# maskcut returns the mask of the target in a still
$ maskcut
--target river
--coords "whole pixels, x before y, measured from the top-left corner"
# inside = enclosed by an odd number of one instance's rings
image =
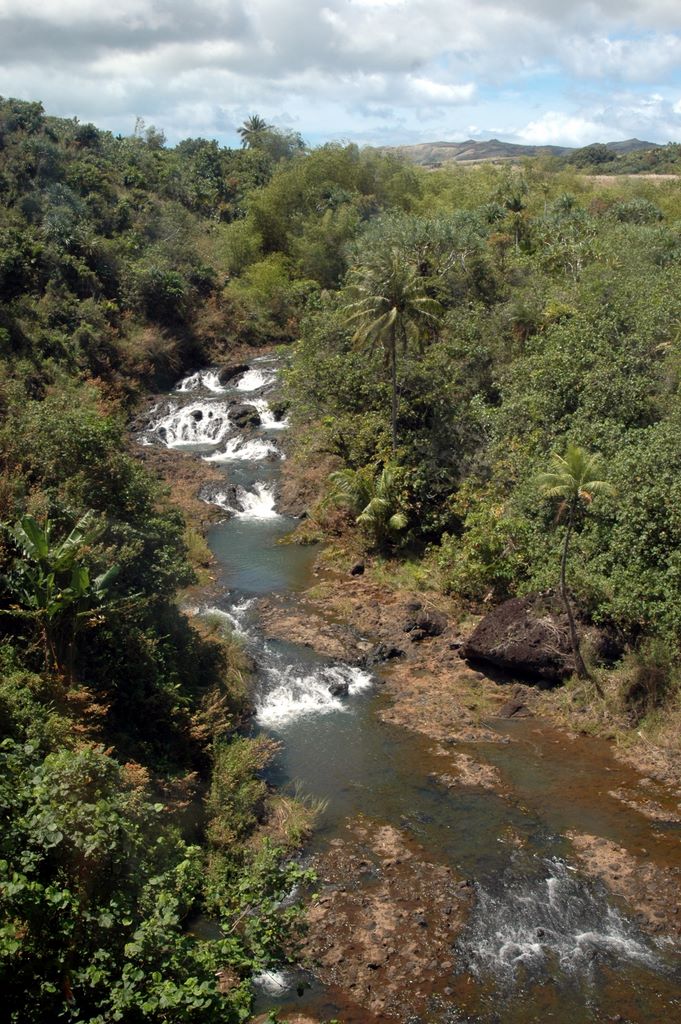
[[[488,745],[485,755],[512,787],[513,798],[469,786],[446,790],[429,776],[433,760],[423,736],[382,723],[375,713],[387,700],[369,671],[318,655],[309,648],[267,638],[258,627],[256,598],[272,594],[296,594],[310,585],[315,549],[280,542],[295,527],[295,520],[276,512],[276,494],[283,454],[277,441],[288,422],[276,419],[269,405],[280,365],[275,357],[252,359],[249,370],[222,386],[217,370],[201,371],[186,378],[153,409],[141,442],[185,450],[224,470],[224,485],[210,485],[204,497],[229,515],[210,529],[207,539],[219,565],[219,597],[209,609],[243,637],[258,666],[255,705],[257,726],[283,743],[271,777],[277,785],[299,784],[304,791],[327,802],[308,853],[321,851],[359,814],[409,833],[430,856],[474,882],[475,900],[470,920],[454,942],[453,967],[440,979],[428,1011],[412,1020],[517,1024],[576,1024],[612,1020],[651,1024],[681,1020],[681,979],[677,948],[664,936],[647,938],[600,884],[579,871],[564,833],[576,828],[640,850],[657,843],[666,863],[680,865],[677,828],[651,834],[651,823],[615,801],[599,797],[604,772],[623,773],[602,742],[569,740],[555,731],[526,722],[495,723],[512,742]],[[368,1020],[349,998],[314,981],[302,996],[296,995],[297,975],[284,971],[261,978],[258,1007],[306,1012],[317,1019]],[[237,400],[255,408],[261,426],[239,431],[231,420],[230,406]],[[348,685],[348,697],[331,695],[337,684]],[[521,843],[507,841],[511,832]]]

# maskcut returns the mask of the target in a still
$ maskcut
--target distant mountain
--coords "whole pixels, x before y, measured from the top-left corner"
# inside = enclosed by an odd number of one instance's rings
[[[565,157],[576,151],[576,147],[565,147],[548,145],[542,146],[524,145],[503,142],[495,139],[482,141],[469,140],[461,142],[447,142],[443,141],[391,147],[380,147],[382,152],[393,152],[418,165],[433,167],[449,162],[470,163],[486,161],[511,161],[526,157],[537,157],[542,156]],[[606,143],[607,148],[620,156],[635,151],[659,148],[657,144],[636,139]]]

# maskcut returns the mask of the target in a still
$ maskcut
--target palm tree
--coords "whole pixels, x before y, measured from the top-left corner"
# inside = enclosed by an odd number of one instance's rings
[[[272,130],[273,126],[269,125],[259,114],[251,114],[244,122],[242,126],[238,128],[238,133],[241,137],[242,143],[242,148],[255,148],[265,133]]]
[[[370,465],[356,470],[348,468],[332,473],[329,478],[332,487],[326,500],[334,504],[346,508],[356,515],[355,522],[369,534],[377,546],[383,545],[407,527],[408,520],[406,514],[401,510],[395,466],[388,462],[379,474]]]
[[[424,327],[437,325],[441,308],[438,302],[426,294],[425,281],[396,248],[379,254],[371,262],[352,268],[349,277],[349,293],[354,300],[345,307],[349,323],[356,327],[352,342],[368,348],[372,354],[379,346],[383,351],[385,364],[390,367],[392,394],[391,420],[392,450],[394,457],[397,446],[397,418],[398,402],[397,379],[397,347],[405,354],[410,343],[416,343],[422,351]]]
[[[395,467],[388,463],[374,482],[373,494],[365,507],[356,518],[357,524],[370,532],[377,544],[381,544],[406,528],[408,520],[406,515],[399,507],[399,499]]]
[[[573,532],[576,513],[581,505],[588,508],[597,494],[615,495],[616,491],[610,483],[600,478],[600,467],[598,459],[578,446],[568,445],[565,455],[553,454],[550,470],[539,475],[537,482],[541,496],[552,499],[561,498],[557,519],[567,516],[566,529],[563,543],[560,573],[560,592],[569,623],[570,637],[577,674],[581,678],[588,678],[588,673],[581,652],[574,616],[568,594],[566,576],[567,563],[570,540]],[[600,688],[597,683],[597,687],[602,696]]]

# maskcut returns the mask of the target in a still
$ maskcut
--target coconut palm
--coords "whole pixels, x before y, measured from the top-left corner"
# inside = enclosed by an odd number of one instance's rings
[[[267,123],[259,114],[251,114],[244,122],[242,126],[238,128],[238,133],[241,137],[243,148],[254,148],[262,138],[265,133],[272,130],[272,126]]]
[[[598,459],[578,446],[568,445],[565,455],[552,454],[551,469],[539,475],[537,482],[540,493],[548,499],[561,499],[557,519],[566,518],[566,527],[562,550],[560,573],[560,592],[568,619],[571,644],[577,673],[582,679],[589,676],[582,656],[574,616],[568,594],[566,575],[569,546],[574,527],[576,513],[580,506],[589,507],[597,494],[615,495],[615,488],[600,476],[601,471]]]
[[[349,323],[355,327],[353,342],[374,352],[378,347],[382,348],[385,363],[390,369],[392,394],[391,417],[392,452],[394,457],[397,446],[397,413],[398,409],[397,366],[398,349],[404,354],[413,342],[422,350],[425,330],[438,324],[441,310],[439,303],[426,294],[424,279],[397,249],[380,252],[371,262],[354,267],[350,272],[348,289],[352,301],[345,308]]]

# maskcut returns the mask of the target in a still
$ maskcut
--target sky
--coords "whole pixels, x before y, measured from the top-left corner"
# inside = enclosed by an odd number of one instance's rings
[[[634,137],[660,143],[681,140],[681,0],[326,0],[0,0],[0,95],[42,100],[48,113],[92,122],[115,133],[132,134],[137,115],[164,131],[170,144],[187,137],[210,137],[230,146],[239,143],[236,128],[253,112],[282,127],[298,131],[312,146],[328,140],[350,140],[362,144],[391,145],[431,141],[498,138],[513,142],[577,146]]]

